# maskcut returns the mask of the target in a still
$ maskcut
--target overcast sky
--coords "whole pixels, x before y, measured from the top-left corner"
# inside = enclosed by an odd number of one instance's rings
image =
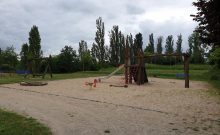
[[[193,21],[189,14],[196,13],[196,8],[192,6],[192,0],[49,0],[0,0],[0,47],[4,49],[7,46],[13,45],[19,53],[22,44],[28,41],[29,31],[34,24],[38,26],[41,38],[41,43],[44,54],[58,54],[65,45],[71,45],[74,49],[78,49],[78,44],[80,40],[84,40],[88,42],[89,48],[94,41],[96,28],[95,20],[99,17],[101,17],[105,23],[105,33],[106,45],[109,45],[108,35],[113,25],[119,25],[120,30],[125,34],[131,33],[134,35],[139,32],[143,33],[144,43],[144,47],[147,46],[149,34],[154,32],[154,38],[161,35],[165,38],[169,35],[173,35],[176,40],[176,36],[181,33],[183,36],[183,45],[184,51],[187,47],[187,39],[197,24]]]

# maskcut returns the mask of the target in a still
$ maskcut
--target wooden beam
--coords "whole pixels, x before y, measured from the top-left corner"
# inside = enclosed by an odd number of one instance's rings
[[[126,45],[125,50],[125,67],[124,65],[125,69],[125,84],[128,84],[128,68],[129,54],[129,49],[128,45]]]
[[[172,56],[181,57],[185,55],[189,55],[185,53],[180,54],[174,53],[172,54],[155,54],[149,55],[145,55],[144,58],[155,57],[169,56]],[[138,55],[137,57],[139,57]]]
[[[185,88],[189,88],[189,55],[184,55],[184,70],[185,84]]]

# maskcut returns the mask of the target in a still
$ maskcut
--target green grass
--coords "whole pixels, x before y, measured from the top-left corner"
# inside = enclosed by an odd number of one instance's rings
[[[50,129],[42,124],[38,123],[35,119],[31,118],[27,118],[17,114],[0,109],[0,135],[52,135]]]
[[[183,65],[162,65],[150,64],[146,64],[146,70],[148,74],[148,76],[152,76],[160,78],[174,78],[179,79],[175,77],[177,73],[183,73]],[[190,76],[190,80],[193,80],[206,81],[213,85],[215,88],[220,89],[220,82],[215,79],[214,78],[211,82],[209,79],[210,77],[210,69],[212,69],[213,68],[209,65],[202,64],[204,65],[198,64],[190,64],[190,70],[189,72]],[[48,77],[50,76],[46,76],[45,80],[58,80],[64,79],[81,78],[88,77],[103,76],[107,75],[116,69],[115,67],[110,67],[108,68],[104,68],[98,71],[91,71],[79,72],[64,74],[53,74],[53,78],[51,79]],[[41,80],[41,78],[37,79],[24,79],[24,77],[23,76],[15,75],[11,75],[13,76],[0,77],[0,84],[15,83],[23,81],[30,81]],[[116,74],[123,74],[124,70],[124,69],[120,71]],[[211,73],[211,74],[215,74],[216,73]],[[215,80],[217,81],[212,81]]]

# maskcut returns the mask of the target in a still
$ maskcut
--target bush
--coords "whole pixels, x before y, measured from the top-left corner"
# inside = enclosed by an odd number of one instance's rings
[[[14,72],[15,70],[15,68],[14,68],[8,64],[2,64],[0,67],[0,71],[7,72]]]
[[[219,69],[215,69],[215,68],[209,71],[209,79],[211,80],[215,80],[215,81],[219,80],[220,82],[220,70]]]
[[[217,47],[214,52],[212,52],[210,57],[210,61],[213,61],[215,64],[216,68],[220,69],[220,47]]]

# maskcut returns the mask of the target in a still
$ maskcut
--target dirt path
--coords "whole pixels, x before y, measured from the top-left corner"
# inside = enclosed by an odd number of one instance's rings
[[[48,86],[38,87],[25,87],[18,84],[0,85],[0,106],[38,119],[42,122],[48,124],[52,131],[56,135],[71,135],[75,134],[80,135],[101,135],[105,134],[120,135],[140,135],[147,134],[151,135],[170,134],[198,134],[211,135],[220,133],[220,100],[207,94],[208,89],[209,89],[207,84],[199,82],[191,82],[190,89],[183,88],[184,82],[180,80],[150,78],[150,83],[142,86],[131,85],[127,88],[123,88],[109,87],[109,84],[118,84],[123,81],[121,77],[114,77],[96,85],[98,86],[90,90],[88,86],[82,85],[87,81],[91,81],[95,78],[72,79],[48,82]]]

